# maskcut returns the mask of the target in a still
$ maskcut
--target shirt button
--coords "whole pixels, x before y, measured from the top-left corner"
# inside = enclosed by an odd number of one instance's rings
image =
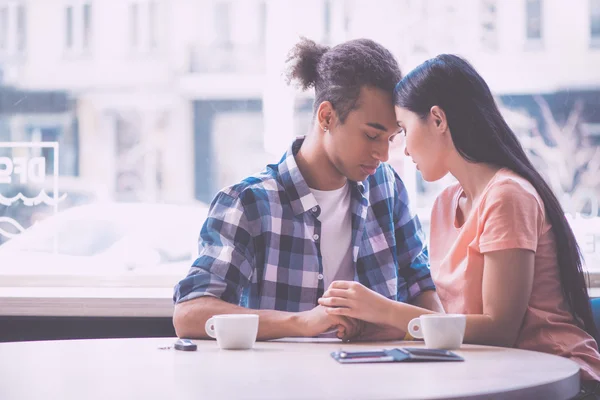
[[[314,234],[313,237],[313,238],[316,242],[319,238],[319,235],[318,234]]]
[[[323,274],[318,274],[317,278],[319,279],[317,280],[321,280],[325,277],[324,276]]]
[[[314,207],[310,210],[314,213],[316,213],[318,211],[317,207]]]

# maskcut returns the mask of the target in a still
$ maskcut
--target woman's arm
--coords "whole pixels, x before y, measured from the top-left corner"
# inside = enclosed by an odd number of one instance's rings
[[[414,300],[409,303],[414,306],[439,313],[443,313],[445,312],[438,295],[435,290],[427,290],[418,295]]]
[[[514,345],[527,308],[532,288],[535,256],[534,251],[519,249],[509,249],[484,253],[484,267],[482,295],[483,311],[481,315],[467,315],[467,321],[464,342],[509,347]],[[406,332],[409,321],[424,314],[432,314],[432,311],[411,304],[401,303],[388,299],[356,282],[338,281],[333,283],[318,303],[329,308],[326,311],[331,314],[347,316],[375,324],[387,325]]]
[[[482,291],[483,315],[468,315],[464,342],[471,343],[512,347],[517,339],[529,301],[533,284],[535,254],[532,250],[518,249],[509,249],[485,253],[483,274]]]
[[[406,332],[408,323],[412,319],[424,314],[431,314],[438,310],[433,311],[414,305],[391,300],[357,282],[351,281],[334,281],[319,301],[320,305],[326,306],[329,314],[345,316],[358,319],[377,325],[388,326],[402,332]],[[422,299],[421,303],[434,303],[437,298],[436,292],[432,292],[435,296],[430,296],[426,299]]]

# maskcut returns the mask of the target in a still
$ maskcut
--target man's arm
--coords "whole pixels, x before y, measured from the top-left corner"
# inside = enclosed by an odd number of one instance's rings
[[[205,329],[206,321],[214,315],[225,314],[259,314],[259,321],[258,340],[266,340],[287,337],[310,337],[318,335],[332,329],[337,329],[337,336],[342,339],[355,336],[361,328],[356,321],[344,317],[328,315],[324,307],[318,306],[309,311],[295,313],[270,310],[259,310],[249,309],[228,303],[220,299],[209,296],[204,296],[175,305],[173,323],[178,337],[185,338],[208,338]]]
[[[173,317],[173,323],[178,337],[187,338],[209,338],[205,330],[205,324],[208,319],[215,315],[224,314],[259,314],[259,325],[258,340],[265,340],[289,336],[303,336],[302,328],[299,322],[300,319],[298,313],[293,313],[268,310],[257,310],[249,309],[228,303],[220,299],[210,296],[205,296],[181,303],[176,305]]]
[[[173,322],[178,337],[197,338],[206,338],[205,323],[209,318],[217,314],[242,313],[250,311],[239,306],[244,288],[251,284],[252,275],[255,269],[254,262],[254,247],[252,223],[248,219],[239,195],[232,188],[226,192],[220,191],[211,204],[209,212],[200,234],[199,254],[186,277],[179,282],[175,288],[174,297],[175,306]]]
[[[429,310],[443,312],[443,308],[435,291],[435,286],[431,276],[425,234],[421,226],[418,216],[413,214],[410,209],[408,193],[400,177],[394,171],[395,187],[395,198],[393,211],[394,221],[394,233],[396,241],[398,268],[398,286],[399,290],[397,300],[415,305]]]

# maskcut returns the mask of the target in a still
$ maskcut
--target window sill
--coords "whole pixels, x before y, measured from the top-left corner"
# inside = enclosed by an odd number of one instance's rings
[[[64,287],[0,287],[0,316],[72,317],[171,317],[173,313],[172,288],[86,288]],[[590,298],[600,297],[600,287],[593,287],[588,289]]]
[[[68,287],[0,287],[0,316],[37,316],[66,317],[171,317],[173,313],[172,288],[90,288]]]

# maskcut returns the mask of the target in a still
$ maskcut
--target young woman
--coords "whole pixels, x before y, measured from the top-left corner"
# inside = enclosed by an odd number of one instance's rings
[[[432,277],[446,312],[468,315],[464,342],[529,349],[568,357],[580,363],[583,381],[600,381],[600,356],[595,338],[597,333],[592,317],[579,248],[557,199],[543,178],[532,166],[518,140],[501,115],[486,83],[468,62],[454,55],[441,55],[420,65],[398,83],[395,93],[397,123],[405,135],[406,150],[426,181],[435,181],[450,173],[459,181],[441,193],[432,208],[430,251]],[[411,319],[430,312],[411,305],[391,302],[355,282],[333,282],[320,301],[332,313],[405,328]]]

